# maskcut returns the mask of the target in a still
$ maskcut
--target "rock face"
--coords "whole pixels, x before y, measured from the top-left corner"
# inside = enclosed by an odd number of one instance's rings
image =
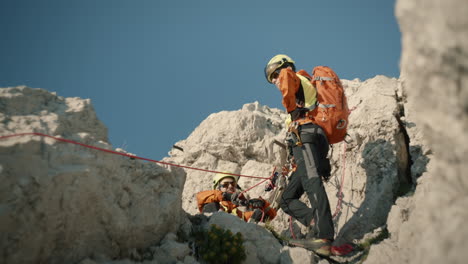
[[[346,90],[350,107],[355,108],[351,114],[349,130],[350,138],[348,144],[342,143],[332,156],[335,177],[331,181],[336,186],[343,185],[343,208],[336,217],[338,235],[336,243],[351,242],[355,239],[360,239],[367,233],[385,224],[388,212],[396,198],[400,195],[405,186],[411,185],[412,179],[410,168],[410,143],[405,127],[401,121],[404,116],[403,93],[397,80],[381,76],[377,76],[362,83],[356,82],[345,82]],[[336,204],[339,192],[328,187],[331,203]],[[343,148],[347,149],[343,158]]]
[[[245,241],[244,244],[247,256],[245,263],[281,263],[285,264],[298,263],[313,263],[312,254],[303,248],[291,248],[280,244],[277,239],[272,236],[270,232],[254,223],[246,223],[242,221],[239,221],[238,217],[223,213],[215,213],[210,217],[206,227],[214,224],[223,228],[231,230],[234,233],[241,232],[244,236]]]
[[[420,179],[414,196],[398,200],[389,217],[389,229],[392,237],[372,249],[368,259],[368,263],[465,263],[468,258],[466,247],[468,240],[468,228],[466,224],[468,201],[468,180],[464,175],[467,169],[468,141],[466,137],[468,126],[468,38],[468,2],[461,0],[438,1],[434,0],[426,1],[417,0],[401,1],[397,1],[397,15],[402,34],[403,48],[401,63],[401,73],[404,80],[404,87],[408,94],[408,102],[412,108],[411,115],[423,132],[429,147],[433,149],[434,154],[430,162],[430,166]]]
[[[185,218],[181,205],[181,194],[186,175],[181,169],[169,170],[152,163],[145,163],[125,157],[110,154],[36,136],[24,136],[0,140],[0,233],[1,263],[75,263],[86,257],[104,255],[113,258],[128,256],[132,249],[146,247],[159,242],[170,232],[176,232]],[[74,140],[106,149],[113,148],[107,142],[107,129],[97,118],[89,100],[61,97],[43,90],[24,87],[0,88],[0,136],[28,132],[38,132]]]
[[[268,177],[272,169],[272,164],[281,164],[285,161],[286,155],[281,146],[273,142],[282,142],[284,135],[284,124],[285,114],[277,109],[271,109],[258,103],[246,104],[240,111],[225,111],[217,113],[211,115],[198,126],[187,139],[176,143],[177,147],[183,148],[183,152],[178,149],[173,149],[169,160],[177,163],[199,168],[220,171],[226,171],[259,177]],[[188,175],[183,194],[183,208],[189,213],[193,214],[197,212],[194,194],[203,190],[211,189],[213,173],[209,173],[191,170],[187,170]],[[250,187],[259,181],[252,178],[241,178],[240,186]],[[263,185],[254,190],[262,189]]]

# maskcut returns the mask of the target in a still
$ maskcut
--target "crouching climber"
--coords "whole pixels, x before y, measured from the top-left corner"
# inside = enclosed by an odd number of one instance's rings
[[[243,194],[240,187],[237,183],[239,177],[232,175],[228,172],[216,174],[213,179],[213,189],[200,192],[196,194],[198,208],[201,213],[210,212],[223,211],[237,216],[247,222],[249,221],[262,222],[273,219],[276,215],[276,210],[269,207],[270,205],[267,201],[261,198],[250,199]],[[243,211],[238,208],[243,205],[247,210]]]

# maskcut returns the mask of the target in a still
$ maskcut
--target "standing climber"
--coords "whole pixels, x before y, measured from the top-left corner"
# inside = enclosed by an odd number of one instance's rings
[[[276,216],[276,210],[269,207],[270,204],[262,198],[250,199],[240,192],[241,188],[237,184],[239,176],[235,176],[228,172],[216,174],[213,179],[213,189],[200,192],[196,194],[198,208],[201,213],[209,212],[224,211],[237,216],[247,222],[247,221],[252,220],[256,222],[271,220]],[[242,206],[246,207],[248,211],[242,211],[237,207]]]
[[[292,245],[304,247],[315,252],[319,255],[326,256],[330,255],[331,244],[334,238],[334,227],[328,198],[321,177],[330,177],[330,165],[327,155],[329,148],[327,137],[322,128],[316,124],[309,113],[317,106],[316,90],[311,82],[312,78],[306,71],[302,70],[295,72],[295,62],[287,55],[280,54],[273,57],[267,64],[265,68],[265,74],[267,81],[275,85],[280,91],[282,95],[282,102],[289,115],[289,131],[291,135],[290,147],[296,167],[295,171],[291,176],[280,201],[280,206],[283,211],[296,219],[305,226],[310,227],[306,239],[300,239],[289,240]],[[311,208],[299,200],[305,191],[311,203]]]

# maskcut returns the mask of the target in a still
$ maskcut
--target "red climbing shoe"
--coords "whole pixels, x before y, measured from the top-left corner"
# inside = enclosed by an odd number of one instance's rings
[[[330,249],[331,255],[336,256],[342,256],[350,254],[354,249],[354,248],[352,245],[348,244],[342,244],[344,245],[336,246],[331,246],[331,251]]]

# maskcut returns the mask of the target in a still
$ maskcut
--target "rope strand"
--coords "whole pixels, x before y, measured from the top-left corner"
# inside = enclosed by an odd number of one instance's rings
[[[345,141],[343,144],[343,152],[342,156],[343,160],[342,172],[341,181],[338,194],[338,200],[336,208],[334,213],[332,217],[334,219],[340,212],[342,208],[343,190],[344,181],[346,172],[345,173],[346,165],[346,148],[347,144]]]
[[[29,133],[22,133],[14,134],[10,135],[0,136],[0,140],[6,139],[14,137],[27,136],[38,136],[50,138],[59,141],[77,145],[84,146],[83,147],[105,152],[112,154],[118,155],[141,160],[152,162],[169,166],[182,168],[196,170],[205,172],[216,173],[221,173],[230,175],[235,176],[251,178],[264,179],[264,182],[272,177],[262,177],[245,175],[239,174],[229,173],[217,171],[198,168],[187,166],[175,164],[167,162],[159,161],[138,156],[106,149],[85,144],[81,143],[71,140],[63,138],[56,137],[41,133],[35,132],[31,132]]]

